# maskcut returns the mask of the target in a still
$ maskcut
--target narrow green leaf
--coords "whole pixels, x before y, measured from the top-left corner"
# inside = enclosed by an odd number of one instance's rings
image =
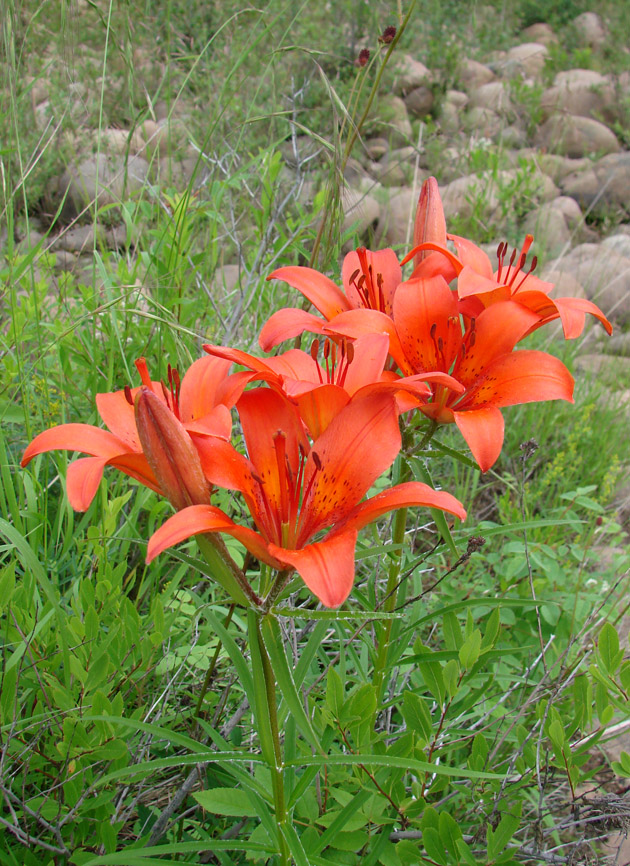
[[[268,615],[262,620],[262,633],[264,641],[274,672],[279,687],[299,730],[312,747],[321,754],[321,744],[306,713],[302,699],[297,690],[286,656],[279,624],[274,616]]]
[[[303,767],[301,766],[354,765],[392,767],[405,770],[415,774],[423,774],[428,773],[456,778],[499,780],[503,778],[502,774],[475,771],[457,767],[449,767],[443,764],[435,764],[411,758],[386,755],[360,754],[345,754],[343,755],[313,756],[305,756],[285,762],[285,766]]]

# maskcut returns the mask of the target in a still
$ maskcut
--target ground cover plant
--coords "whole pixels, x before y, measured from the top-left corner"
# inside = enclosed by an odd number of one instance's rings
[[[511,153],[480,135],[460,157],[444,155],[448,94],[463,81],[462,51],[486,59],[499,19],[506,39],[532,21],[532,3],[477,5],[464,15],[458,5],[342,4],[332,29],[329,10],[268,3],[263,10],[194,2],[8,3],[3,26],[2,263],[4,384],[0,396],[0,621],[2,629],[0,712],[0,864],[268,863],[273,864],[486,864],[603,862],[609,837],[629,826],[624,794],[630,759],[618,735],[628,720],[627,559],[623,514],[609,508],[626,471],[626,423],[618,390],[625,359],[599,377],[579,375],[597,330],[606,341],[612,326],[596,301],[553,286],[540,264],[524,221],[545,200],[537,155]],[[582,45],[574,19],[588,7],[547,3],[539,14],[564,37],[540,73],[549,78],[574,58],[602,72],[623,72],[623,9],[609,6],[610,40],[602,52]],[[436,75],[412,90],[426,101],[402,148],[398,59],[412,50]],[[452,216],[429,169],[451,171],[454,162],[477,177],[460,212]],[[363,215],[366,198],[386,195],[389,171],[411,217],[404,225]],[[509,86],[531,137],[541,122],[543,78],[532,88],[516,77]],[[624,217],[622,208],[582,220],[588,232]],[[375,153],[395,143],[406,162],[377,164]],[[350,185],[363,164],[372,180]]]

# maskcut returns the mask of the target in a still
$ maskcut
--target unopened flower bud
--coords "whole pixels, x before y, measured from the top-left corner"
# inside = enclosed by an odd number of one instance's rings
[[[163,492],[177,510],[196,504],[209,504],[209,485],[204,475],[199,456],[190,436],[182,424],[160,398],[146,387],[142,387],[137,396],[135,406],[135,418],[139,437],[145,456],[155,475]]]
[[[431,242],[441,245],[446,245],[446,224],[437,181],[434,177],[429,177],[424,182],[421,190],[417,207],[414,228],[413,248],[425,242]],[[414,258],[414,269],[431,253],[430,249],[417,252]]]
[[[368,62],[370,57],[370,53],[369,49],[365,48],[360,51],[360,53],[355,61],[355,65],[361,68],[366,66]]]

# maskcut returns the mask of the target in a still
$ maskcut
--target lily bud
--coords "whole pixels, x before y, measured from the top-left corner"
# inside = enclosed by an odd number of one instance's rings
[[[429,177],[423,184],[420,194],[415,217],[413,247],[426,242],[432,242],[446,247],[446,223],[437,181],[434,177]],[[427,250],[421,250],[414,257],[414,269],[433,251]]]
[[[176,509],[181,510],[189,505],[209,504],[210,496],[209,485],[204,475],[198,453],[188,432],[167,406],[148,387],[142,387],[138,394],[135,404],[135,417],[139,438],[146,458],[157,479],[161,489]]]

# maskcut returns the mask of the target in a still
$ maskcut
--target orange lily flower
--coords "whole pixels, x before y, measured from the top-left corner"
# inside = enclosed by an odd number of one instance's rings
[[[392,319],[377,311],[355,310],[340,314],[327,325],[331,332],[354,338],[369,331],[380,331],[390,335],[390,352],[404,375],[418,375],[438,370],[448,373],[464,387],[464,394],[440,382],[431,383],[432,400],[418,406],[419,410],[439,424],[456,423],[483,472],[489,469],[499,456],[504,436],[504,423],[500,407],[548,399],[565,399],[572,402],[573,380],[567,369],[558,359],[544,352],[527,350],[513,351],[515,346],[539,321],[536,313],[509,300],[497,302],[486,308],[475,318],[462,315],[461,303],[444,278],[438,275],[425,279],[412,279],[400,285],[396,294]]]
[[[393,462],[401,446],[394,398],[388,393],[374,393],[354,398],[331,422],[310,447],[296,408],[275,390],[261,388],[245,392],[237,404],[249,457],[242,456],[231,444],[214,438],[212,445],[215,455],[210,481],[219,486],[242,492],[257,529],[237,525],[221,509],[208,505],[194,505],[175,514],[149,540],[147,562],[169,547],[199,533],[222,532],[239,540],[253,555],[277,570],[296,570],[313,593],[328,607],[338,607],[350,594],[354,578],[354,552],[359,529],[389,510],[416,505],[435,507],[465,519],[465,510],[452,495],[415,482],[399,485],[360,502],[373,483]],[[327,535],[317,541],[312,540],[328,529]]]
[[[453,378],[441,372],[418,376],[400,377],[397,373],[384,369],[389,353],[389,340],[386,334],[365,334],[354,341],[341,340],[339,345],[327,338],[323,345],[324,364],[319,364],[318,357],[320,342],[316,338],[309,353],[298,349],[291,349],[279,355],[263,359],[233,348],[204,345],[204,349],[211,354],[248,367],[253,372],[249,379],[262,379],[297,405],[302,419],[313,439],[321,435],[335,416],[346,406],[355,395],[380,391],[396,394],[398,411],[403,412],[416,407],[419,401],[432,395],[426,381],[438,382],[460,392],[464,389]]]
[[[327,320],[344,311],[363,308],[378,310],[386,314],[391,314],[395,292],[402,279],[402,271],[396,255],[391,248],[373,252],[362,247],[345,255],[342,270],[343,291],[330,279],[312,268],[296,266],[290,266],[277,269],[267,279],[280,279],[299,290]],[[284,308],[273,314],[263,327],[259,340],[262,349],[267,352],[278,343],[307,331],[322,334],[325,323],[318,317],[303,310]]]
[[[412,277],[427,277],[440,274],[449,282],[456,276],[458,297],[464,302],[460,310],[470,316],[475,316],[491,304],[501,301],[513,300],[536,313],[538,318],[531,331],[555,319],[560,318],[566,340],[579,337],[584,328],[586,313],[591,314],[601,322],[608,334],[612,333],[612,326],[599,308],[587,299],[569,297],[553,298],[549,296],[554,284],[540,279],[533,274],[537,263],[536,256],[532,260],[529,269],[525,270],[527,255],[533,242],[533,235],[527,235],[519,255],[514,249],[506,268],[507,244],[500,244],[497,251],[498,267],[494,272],[489,258],[484,251],[468,239],[447,233],[442,204],[436,179],[431,177],[423,184],[416,216],[413,250],[401,261],[403,265],[413,258],[414,270]],[[457,251],[457,257],[446,246],[447,239],[452,241]],[[439,252],[441,256],[432,255],[433,250]]]
[[[228,438],[231,431],[230,407],[237,401],[243,386],[227,374],[230,364],[222,359],[206,357],[193,363],[180,383],[178,372],[169,368],[169,389],[161,382],[151,381],[145,359],[135,362],[143,383],[141,387],[96,395],[96,403],[99,414],[109,430],[81,423],[73,423],[56,426],[39,434],[27,447],[20,463],[25,467],[36,455],[53,450],[81,451],[93,456],[78,459],[69,465],[67,475],[67,492],[70,503],[76,511],[86,511],[95,496],[106,465],[111,465],[159,493],[167,496],[170,490],[164,490],[143,448],[136,423],[134,404],[142,389],[148,393],[173,415],[187,436],[193,436],[202,447],[204,438],[217,436]]]

